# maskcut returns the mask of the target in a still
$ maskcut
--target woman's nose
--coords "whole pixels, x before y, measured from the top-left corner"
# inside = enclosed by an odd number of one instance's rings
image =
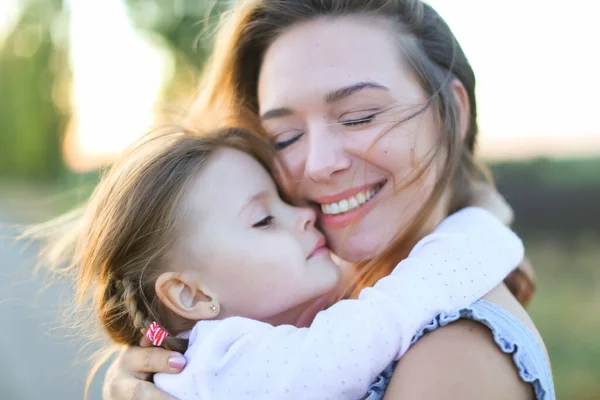
[[[308,152],[305,167],[305,176],[313,181],[321,183],[330,179],[335,173],[348,169],[351,164],[350,160],[343,147],[336,138],[332,137],[329,132],[312,132],[309,134],[308,147]]]

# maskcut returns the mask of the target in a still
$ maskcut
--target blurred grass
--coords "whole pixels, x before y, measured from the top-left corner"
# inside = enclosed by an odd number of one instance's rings
[[[0,216],[12,222],[25,223],[36,223],[59,215],[85,203],[93,191],[100,178],[100,172],[95,171],[86,174],[64,173],[58,179],[50,180],[16,180],[0,179],[0,208],[6,215]]]
[[[598,335],[600,328],[600,261],[599,238],[581,237],[575,246],[567,246],[559,240],[532,238],[526,240],[526,246],[529,257],[536,269],[538,290],[529,311],[545,342],[551,359],[558,399],[600,400],[600,342]]]

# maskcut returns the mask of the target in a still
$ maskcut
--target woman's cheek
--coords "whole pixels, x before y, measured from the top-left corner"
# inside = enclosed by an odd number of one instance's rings
[[[291,198],[296,198],[298,195],[298,183],[302,181],[304,171],[303,170],[298,162],[288,155],[279,155],[274,164],[274,177],[278,185],[285,195]]]

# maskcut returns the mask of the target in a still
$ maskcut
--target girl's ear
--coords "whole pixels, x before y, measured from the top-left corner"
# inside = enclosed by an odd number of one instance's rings
[[[169,310],[182,317],[188,320],[196,321],[215,318],[219,315],[220,307],[217,297],[205,286],[201,284],[198,274],[191,272],[167,272],[160,275],[155,284],[155,290],[160,300]]]

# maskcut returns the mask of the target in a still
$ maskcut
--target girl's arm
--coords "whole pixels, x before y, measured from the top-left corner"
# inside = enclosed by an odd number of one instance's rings
[[[364,289],[357,300],[345,300],[318,314],[310,328],[298,328],[291,326],[273,326],[249,319],[236,317],[220,321],[199,322],[192,333],[187,353],[188,365],[180,375],[156,375],[155,382],[160,388],[181,399],[236,398],[288,399],[295,398],[360,398],[377,375],[394,359],[398,359],[407,349],[412,338],[419,328],[441,312],[451,312],[470,305],[498,284],[523,259],[523,245],[517,236],[494,217],[482,209],[468,208],[448,217],[433,232],[418,243],[408,258],[400,263],[390,275],[380,280],[374,287]]]

